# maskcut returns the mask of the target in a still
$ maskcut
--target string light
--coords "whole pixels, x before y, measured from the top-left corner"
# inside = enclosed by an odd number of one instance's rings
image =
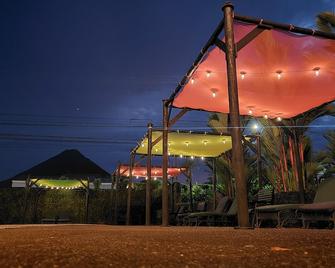
[[[155,152],[158,152],[158,149],[156,147]]]
[[[253,129],[256,130],[258,129],[258,124],[256,122],[253,126]]]
[[[191,84],[194,84],[195,82],[194,78],[191,78]]]
[[[264,119],[268,119],[268,115],[266,113],[264,116]]]
[[[189,142],[187,140],[185,143],[187,147],[189,146]]]
[[[136,179],[139,179],[139,176],[136,176]]]
[[[206,140],[203,141],[204,145],[207,145],[208,141]]]
[[[243,80],[245,79],[246,72],[242,71],[240,73],[242,81]]]
[[[249,110],[248,113],[250,115],[254,114],[253,113],[252,110]]]
[[[181,153],[180,158],[183,158],[183,155]]]
[[[224,139],[222,141],[224,145],[226,142],[226,140]]]
[[[206,71],[206,75],[208,79],[211,75],[211,71]]]
[[[212,97],[215,98],[216,97],[216,93],[214,92],[212,92]]]
[[[320,67],[315,67],[313,70],[315,74],[315,76],[319,76],[320,72]]]
[[[157,177],[154,177],[154,181],[158,180],[157,179]]]
[[[194,156],[191,156],[192,161],[194,158]]]
[[[204,160],[204,157],[202,155],[201,160]]]
[[[277,121],[279,122],[283,120],[282,119],[281,117],[277,117]]]
[[[210,91],[212,92],[212,96],[214,99],[217,95],[218,89],[214,88],[211,88]]]
[[[144,143],[143,144],[142,142],[141,147],[144,147]]]
[[[280,80],[282,76],[282,72],[283,73],[281,70],[277,70],[279,71],[276,71],[278,81],[279,80]]]

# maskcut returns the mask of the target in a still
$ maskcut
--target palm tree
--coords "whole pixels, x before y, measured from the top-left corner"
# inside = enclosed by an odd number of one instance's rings
[[[332,12],[322,12],[316,16],[316,25],[319,30],[326,32],[335,32],[335,14]]]

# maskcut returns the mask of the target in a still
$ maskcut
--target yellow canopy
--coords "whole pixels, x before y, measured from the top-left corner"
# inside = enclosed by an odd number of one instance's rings
[[[168,151],[169,155],[174,156],[178,156],[182,157],[186,156],[191,157],[218,157],[223,153],[232,149],[231,136],[212,134],[204,134],[185,132],[169,132],[168,137]],[[148,140],[146,136],[141,142],[139,146],[135,152],[138,154],[147,154],[147,150]],[[155,155],[162,155],[162,140],[153,147],[152,154]],[[152,141],[155,141],[158,137],[162,135],[162,131],[153,131],[152,136]]]

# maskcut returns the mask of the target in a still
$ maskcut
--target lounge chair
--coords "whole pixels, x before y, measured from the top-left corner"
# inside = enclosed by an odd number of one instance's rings
[[[321,220],[320,213],[325,217],[331,221],[335,214],[332,214],[333,208],[332,209],[333,204],[327,202],[331,202],[335,201],[335,179],[330,179],[320,184],[318,188],[314,199],[313,204],[284,204],[263,206],[255,208],[255,227],[260,227],[263,220],[273,220],[277,222],[277,227],[282,227],[290,220],[297,220],[299,219],[303,221],[303,225],[305,226],[306,222],[312,220],[312,219],[317,220],[319,214],[319,220]],[[326,211],[327,211],[326,207],[329,207],[328,213],[328,217]]]
[[[177,223],[177,225],[188,225],[188,217],[192,212],[190,211],[186,208],[182,209],[184,210],[180,210],[176,217]],[[205,202],[198,202],[196,207],[196,211],[198,212],[202,212],[206,210],[207,208],[207,203]]]
[[[187,219],[188,225],[193,225],[198,226],[203,225],[207,225],[211,226],[216,225],[222,223],[223,217],[227,215],[228,208],[232,207],[231,206],[231,200],[227,197],[223,197],[219,202],[215,210],[213,211],[202,212],[192,213],[191,214],[187,216]]]
[[[297,210],[297,216],[302,222],[303,228],[308,228],[311,222],[315,222],[324,221],[332,223],[334,229],[335,227],[335,178],[331,178],[319,185],[313,204],[309,204],[301,205]]]

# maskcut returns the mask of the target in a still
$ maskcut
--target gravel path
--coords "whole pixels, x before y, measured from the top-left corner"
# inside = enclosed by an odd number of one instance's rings
[[[335,230],[272,229],[236,230],[231,228],[181,227],[130,227],[95,225],[37,225],[33,226],[0,226],[0,267],[133,267],[335,267]]]

